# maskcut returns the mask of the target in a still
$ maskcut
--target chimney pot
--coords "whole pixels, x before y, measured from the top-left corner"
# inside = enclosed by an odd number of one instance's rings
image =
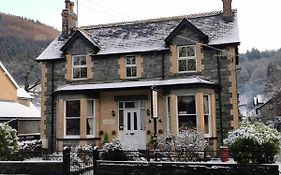
[[[231,5],[232,1],[233,0],[222,0],[223,2],[223,17],[226,22],[230,22],[233,21],[233,13]]]
[[[65,0],[65,9],[62,10],[62,35],[64,38],[68,38],[69,36],[73,31],[73,29],[77,28],[77,15],[73,12],[74,3],[69,0]]]

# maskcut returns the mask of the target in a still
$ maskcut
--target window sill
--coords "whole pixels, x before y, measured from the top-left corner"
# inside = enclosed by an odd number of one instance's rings
[[[84,138],[78,137],[70,137],[58,138],[55,140],[101,140],[101,138],[100,137],[96,137],[92,136],[94,137],[88,137]]]

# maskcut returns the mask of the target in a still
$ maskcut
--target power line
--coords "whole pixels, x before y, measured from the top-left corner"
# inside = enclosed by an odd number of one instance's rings
[[[95,9],[84,4],[80,4],[80,6],[82,6],[96,12],[98,12],[102,14],[107,14],[109,16],[116,18],[116,15],[115,15],[111,13],[109,13],[105,11],[99,9]]]
[[[98,6],[108,11],[107,13],[109,12],[114,15],[117,15],[121,17],[125,17],[130,19],[135,20],[133,17],[128,15],[121,12],[107,7],[101,4],[90,0],[86,0],[87,2],[93,5]],[[105,12],[104,10],[103,12]]]

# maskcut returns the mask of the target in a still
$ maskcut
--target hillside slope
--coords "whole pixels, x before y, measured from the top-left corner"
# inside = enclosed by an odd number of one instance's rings
[[[29,83],[31,84],[35,82],[39,79],[40,75],[40,71],[39,64],[33,60],[48,46],[48,45],[53,39],[59,35],[59,31],[58,31],[51,27],[43,24],[37,21],[29,20],[25,18],[0,13],[0,60],[6,67],[15,79],[20,85],[24,85],[26,73],[30,71],[30,78]]]

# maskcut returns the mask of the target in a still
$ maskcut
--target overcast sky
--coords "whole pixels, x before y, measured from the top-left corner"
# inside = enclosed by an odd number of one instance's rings
[[[78,8],[79,20],[79,26],[91,25],[96,24],[144,19],[162,17],[182,15],[222,10],[222,0],[140,0],[78,0],[79,4]],[[263,50],[270,49],[277,49],[281,48],[281,19],[281,0],[232,0],[232,7],[238,9],[238,19],[241,44],[240,47],[240,52],[244,52],[251,49],[253,47]],[[21,16],[36,20],[54,27],[61,30],[61,12],[64,7],[64,0],[0,0],[0,12]],[[73,0],[76,6],[76,0]]]

